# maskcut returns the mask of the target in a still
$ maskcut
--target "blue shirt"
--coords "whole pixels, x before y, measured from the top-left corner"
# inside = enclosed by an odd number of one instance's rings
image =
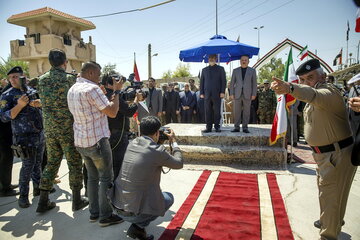
[[[19,89],[14,88],[10,88],[1,95],[0,100],[0,117],[1,121],[6,122],[11,121],[12,130],[14,137],[19,136],[25,136],[30,135],[37,134],[41,133],[43,128],[42,117],[41,109],[39,108],[31,107],[29,104],[22,109],[16,117],[15,119],[11,119],[11,112],[10,114],[11,109],[17,105],[18,100],[24,93]],[[29,87],[28,88],[27,94],[33,94],[37,92],[33,89]]]

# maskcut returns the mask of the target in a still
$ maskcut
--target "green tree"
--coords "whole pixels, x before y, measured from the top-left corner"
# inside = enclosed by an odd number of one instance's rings
[[[7,56],[9,57],[5,60],[5,59],[1,57],[0,66],[0,79],[7,78],[7,72],[12,68],[16,66],[20,66],[23,70],[25,75],[28,76],[29,76],[29,66],[28,62],[25,61],[11,60],[11,56]]]
[[[168,70],[162,74],[162,79],[168,79],[172,78],[172,72],[170,69]]]
[[[189,64],[185,64],[179,63],[172,75],[173,78],[178,77],[190,77],[191,75],[190,70],[190,66]]]
[[[265,80],[272,80],[270,79],[274,76],[281,79],[283,78],[285,67],[283,63],[281,58],[272,58],[269,63],[265,64],[264,66],[259,69],[258,78],[261,83]]]
[[[109,64],[105,64],[102,68],[102,72],[103,76],[105,74],[115,74],[117,73],[116,68],[116,64],[107,63]]]

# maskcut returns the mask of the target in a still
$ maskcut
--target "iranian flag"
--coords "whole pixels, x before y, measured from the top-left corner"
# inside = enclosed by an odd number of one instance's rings
[[[306,45],[300,52],[298,56],[300,59],[301,60],[303,60],[307,55],[308,57],[308,46]]]
[[[296,99],[292,95],[288,94],[284,94],[277,97],[277,106],[276,111],[273,122],[269,140],[270,145],[275,144],[279,138],[286,136],[287,128],[287,112],[290,106],[295,103]],[[285,69],[284,76],[283,80],[287,82],[298,82],[293,63],[292,52],[292,47],[291,47],[288,55],[288,59],[286,63]]]
[[[140,78],[137,66],[136,61],[134,58],[134,71],[133,69],[135,76],[136,77],[134,77],[136,81],[140,81]]]

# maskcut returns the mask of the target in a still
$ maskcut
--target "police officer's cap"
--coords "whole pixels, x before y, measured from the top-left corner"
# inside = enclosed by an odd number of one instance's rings
[[[23,71],[21,67],[20,66],[16,66],[12,68],[11,68],[9,72],[8,71],[7,75],[14,73],[18,73],[23,74]]]
[[[298,75],[300,76],[317,69],[320,68],[320,61],[317,59],[312,59],[310,60],[309,60],[300,65],[296,71],[296,75]]]
[[[264,80],[263,83],[265,84],[269,84],[270,83],[269,80]]]

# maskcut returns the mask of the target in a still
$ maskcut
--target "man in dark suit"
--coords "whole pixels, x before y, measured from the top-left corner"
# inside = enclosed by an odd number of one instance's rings
[[[205,123],[205,113],[204,98],[200,98],[200,91],[198,91],[195,93],[196,101],[196,107],[195,105],[196,113],[196,123]]]
[[[160,118],[162,114],[162,106],[163,102],[162,93],[161,89],[157,89],[156,86],[155,79],[151,77],[150,77],[148,81],[149,90],[149,94],[146,100],[146,103],[149,111],[149,115],[152,116],[156,116]]]
[[[145,239],[154,239],[146,234],[145,227],[147,226],[159,216],[164,216],[165,212],[170,208],[174,201],[174,196],[170,193],[161,191],[160,184],[160,178],[163,166],[173,169],[181,169],[183,165],[182,155],[176,141],[174,132],[171,129],[169,134],[165,133],[173,147],[173,156],[168,153],[163,145],[158,144],[160,134],[159,130],[161,126],[160,120],[153,116],[143,118],[140,124],[140,131],[142,136],[135,139],[129,144],[126,152],[120,174],[114,183],[114,187],[108,191],[108,196],[114,208],[121,217],[132,224],[128,230],[127,235],[132,238]]]
[[[180,92],[180,96],[181,112],[181,122],[184,123],[191,123],[192,121],[193,112],[196,102],[196,98],[195,94],[191,91],[190,90],[190,86],[187,82],[184,86],[184,92]]]
[[[166,124],[171,123],[178,123],[178,118],[180,106],[180,100],[179,93],[175,91],[174,90],[174,84],[169,82],[168,86],[168,90],[164,93],[163,100],[163,113],[165,116],[165,120]]]
[[[254,68],[248,67],[249,61],[249,56],[242,56],[240,60],[241,67],[234,69],[233,72],[230,85],[230,98],[234,100],[234,104],[233,108],[234,114],[234,128],[231,132],[240,132],[240,125],[242,121],[243,132],[249,134],[248,125],[250,118],[251,101],[256,99],[257,91],[257,83],[256,72]]]
[[[224,68],[216,64],[217,57],[214,53],[213,55],[209,55],[209,66],[203,68],[200,80],[200,97],[205,99],[205,113],[206,129],[202,132],[207,133],[212,131],[212,127],[213,123],[216,132],[221,132],[220,128],[221,112],[221,99],[225,97],[226,80],[226,76]]]

